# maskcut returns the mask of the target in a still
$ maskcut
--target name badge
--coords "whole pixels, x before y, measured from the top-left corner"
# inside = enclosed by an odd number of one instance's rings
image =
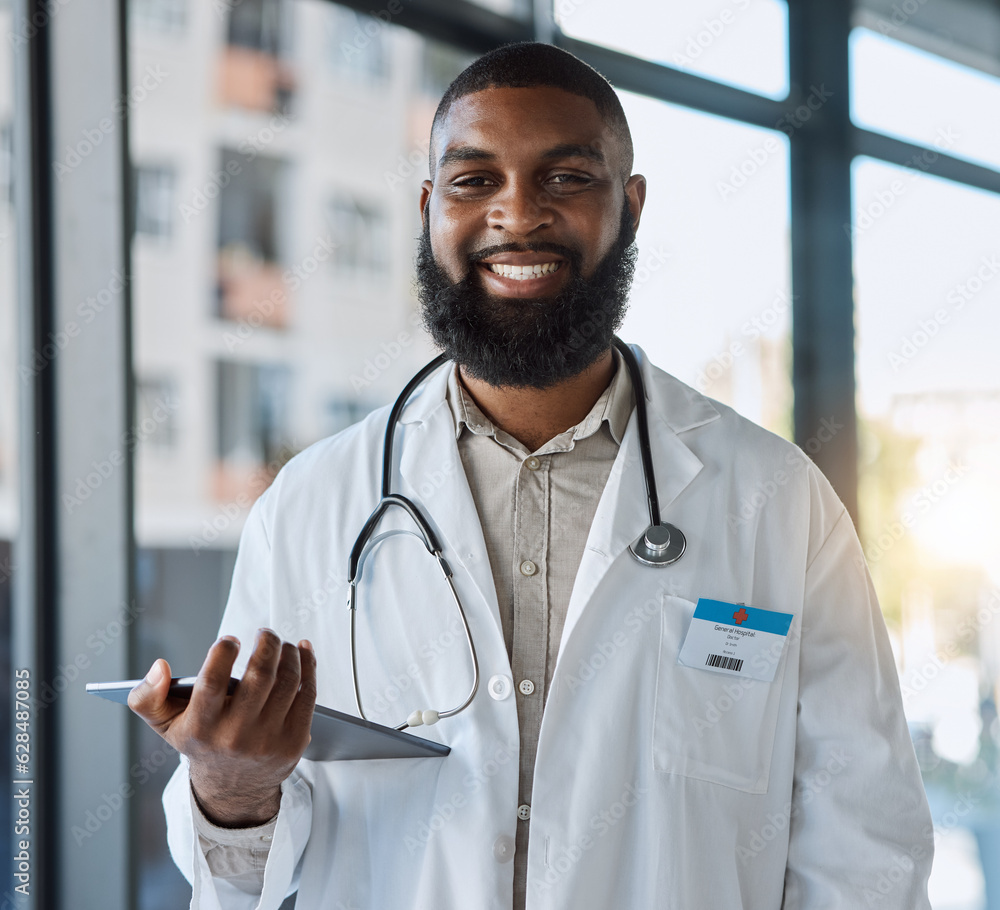
[[[698,668],[735,676],[742,676],[768,682],[773,681],[790,626],[793,615],[744,605],[700,598],[678,658],[678,663],[688,667]]]

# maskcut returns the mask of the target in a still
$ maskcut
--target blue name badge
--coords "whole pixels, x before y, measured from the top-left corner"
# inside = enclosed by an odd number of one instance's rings
[[[773,681],[794,615],[745,605],[700,598],[678,658],[678,663],[688,667],[698,668],[735,676],[742,676],[768,682]]]

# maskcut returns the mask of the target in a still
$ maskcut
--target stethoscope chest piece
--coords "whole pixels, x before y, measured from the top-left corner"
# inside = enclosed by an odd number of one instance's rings
[[[657,567],[669,565],[677,561],[686,550],[686,540],[684,534],[676,527],[666,522],[649,527],[629,548],[634,557],[643,564]]]

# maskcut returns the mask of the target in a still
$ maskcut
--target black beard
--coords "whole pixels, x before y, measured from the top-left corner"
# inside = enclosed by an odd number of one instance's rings
[[[468,271],[463,279],[453,284],[434,260],[427,221],[418,242],[416,265],[416,287],[423,323],[436,344],[470,375],[495,387],[530,387],[544,389],[584,371],[609,349],[612,337],[624,319],[637,256],[629,206],[624,204],[617,240],[588,279],[581,274],[581,256],[577,250],[546,242],[496,245],[470,256]],[[505,299],[486,292],[474,264],[498,253],[514,251],[550,252],[566,258],[571,277],[563,290],[553,297]]]

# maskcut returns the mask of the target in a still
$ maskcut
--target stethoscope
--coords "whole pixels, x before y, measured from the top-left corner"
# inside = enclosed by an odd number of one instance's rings
[[[357,668],[356,643],[357,587],[362,575],[365,560],[377,543],[397,534],[407,534],[418,538],[436,561],[447,583],[458,610],[466,636],[473,670],[473,682],[469,694],[461,704],[445,711],[417,709],[410,713],[406,721],[396,726],[396,730],[437,723],[439,719],[457,715],[472,702],[479,686],[479,668],[475,647],[466,615],[455,588],[452,570],[442,554],[442,548],[434,532],[416,505],[406,497],[391,492],[392,450],[394,433],[402,410],[415,389],[428,375],[449,359],[444,352],[422,368],[408,383],[398,397],[389,414],[384,440],[382,464],[381,498],[363,527],[351,551],[349,563],[349,596],[352,676],[357,707],[361,718],[368,720],[362,705]],[[662,567],[676,562],[686,550],[686,539],[681,531],[670,523],[661,522],[650,447],[644,385],[638,363],[630,348],[615,335],[612,341],[622,355],[630,375],[635,394],[641,458],[651,526],[628,547],[634,558],[644,565]],[[420,532],[391,530],[372,537],[373,528],[391,506],[398,506],[410,515]]]

